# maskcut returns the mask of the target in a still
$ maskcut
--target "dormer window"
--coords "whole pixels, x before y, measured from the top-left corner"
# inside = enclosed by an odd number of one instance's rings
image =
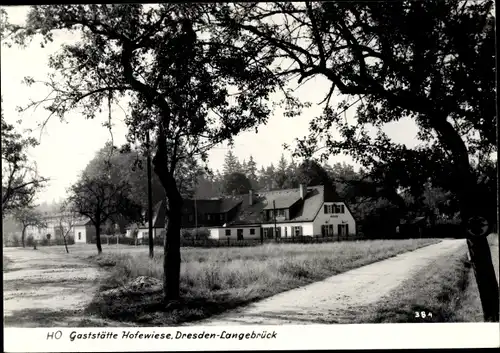
[[[344,214],[345,212],[345,206],[342,204],[332,204],[328,205],[324,205],[324,213],[327,214]]]

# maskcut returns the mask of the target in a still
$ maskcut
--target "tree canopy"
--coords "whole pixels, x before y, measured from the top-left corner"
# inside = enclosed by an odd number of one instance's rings
[[[4,117],[2,108],[1,117],[1,144],[2,166],[2,218],[9,213],[23,210],[32,206],[37,192],[44,187],[48,179],[39,176],[37,170],[35,163],[29,161],[27,153],[28,149],[37,145],[37,141],[31,137],[24,137],[21,133],[17,132],[14,125],[7,123]]]
[[[130,199],[129,195],[130,191],[130,186],[125,181],[115,182],[105,175],[91,176],[84,173],[80,179],[70,188],[67,203],[67,209],[72,212],[88,217],[94,226],[96,231],[96,245],[99,253],[102,252],[100,233],[101,227],[104,226],[106,221],[111,220],[116,217],[122,216],[133,222],[142,220],[141,211],[141,207]]]
[[[252,187],[250,181],[243,173],[237,172],[233,172],[225,177],[224,188],[226,194],[229,195],[235,194],[236,195],[248,194],[249,190],[253,188]]]
[[[24,43],[41,33],[44,42],[52,40],[54,31],[63,30],[75,33],[81,39],[75,43],[63,45],[62,50],[50,58],[49,67],[54,70],[44,83],[52,92],[45,105],[51,114],[64,118],[68,111],[81,108],[86,118],[93,118],[106,105],[111,126],[111,105],[126,100],[128,104],[126,123],[129,129],[128,137],[131,144],[138,142],[144,145],[149,133],[154,144],[145,147],[155,152],[153,160],[154,170],[165,190],[167,202],[167,240],[165,244],[164,287],[166,300],[177,299],[179,295],[180,250],[180,225],[182,198],[176,180],[179,162],[192,156],[206,160],[207,152],[214,145],[233,138],[237,134],[266,121],[270,112],[266,100],[279,83],[279,79],[266,67],[273,61],[272,50],[267,50],[257,41],[252,40],[236,29],[214,25],[228,9],[224,4],[177,4],[164,3],[152,5],[129,4],[111,5],[55,5],[31,8],[25,28],[19,30],[15,37],[16,42]],[[31,85],[35,80],[27,77],[26,82]]]

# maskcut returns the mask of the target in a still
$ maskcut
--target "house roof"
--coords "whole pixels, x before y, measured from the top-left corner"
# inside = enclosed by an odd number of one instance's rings
[[[264,209],[271,209],[275,208],[280,209],[288,208],[290,207],[301,199],[299,189],[287,189],[285,190],[281,190],[266,192],[265,195],[265,201],[264,199],[265,204]]]
[[[183,213],[188,214],[192,213],[196,201],[196,207],[199,214],[207,214],[226,213],[237,207],[237,211],[233,219],[227,222],[227,226],[238,225],[246,225],[266,223],[263,218],[263,211],[275,208],[280,209],[286,209],[298,204],[291,219],[285,222],[308,222],[313,221],[320,210],[324,201],[340,201],[337,195],[325,189],[323,185],[306,187],[306,194],[302,203],[299,188],[255,193],[254,192],[252,205],[250,205],[248,194],[215,199],[197,199],[199,200],[188,199],[184,200],[183,209]],[[160,201],[155,206],[153,210],[153,228],[165,228],[165,201]],[[148,223],[139,225],[140,229],[148,228]]]
[[[401,226],[402,225],[406,224],[409,225],[420,223],[425,221],[426,219],[426,217],[421,216],[408,220],[404,220],[404,219],[400,221]]]
[[[223,198],[209,199],[185,199],[183,202],[183,213],[189,214],[196,207],[198,214],[210,214],[225,213],[241,204],[243,200],[247,195],[239,196]],[[153,207],[153,228],[165,228],[165,201],[161,200]],[[141,229],[149,228],[149,223],[147,221],[144,223],[137,226]]]
[[[236,217],[227,225],[250,224],[266,223],[263,218],[262,210],[273,209],[273,200],[276,208],[289,208],[300,200],[300,194],[299,189],[289,189],[283,190],[258,193],[254,198],[252,206],[249,204],[248,200],[242,203]],[[325,199],[324,186],[313,186],[308,188],[303,202],[300,206],[294,217],[286,222],[308,222],[313,221],[320,210]]]
[[[92,223],[90,219],[88,218],[80,218],[82,219],[78,219],[75,223],[74,226],[82,226],[91,225]]]

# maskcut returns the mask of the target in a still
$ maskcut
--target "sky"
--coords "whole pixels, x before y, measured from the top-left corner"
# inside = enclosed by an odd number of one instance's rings
[[[32,135],[39,139],[40,144],[29,152],[29,157],[36,162],[40,174],[51,179],[48,185],[38,196],[39,202],[50,202],[64,198],[68,187],[78,179],[79,174],[96,153],[111,137],[110,131],[101,125],[108,117],[107,111],[93,120],[87,120],[76,111],[65,117],[66,122],[61,122],[56,118],[52,118],[41,132],[38,124],[48,118],[48,112],[40,108],[20,113],[16,112],[16,107],[25,106],[32,100],[42,99],[49,92],[40,85],[27,86],[21,82],[25,76],[31,76],[37,80],[44,80],[50,71],[47,66],[49,55],[55,53],[62,44],[76,39],[68,35],[56,35],[53,42],[42,48],[36,40],[26,48],[1,46],[1,87],[4,116],[8,122],[17,126],[19,130],[32,129]],[[242,133],[234,139],[233,153],[242,161],[252,155],[258,166],[276,164],[283,152],[289,161],[291,153],[283,150],[283,144],[293,145],[295,139],[308,135],[310,120],[320,114],[322,109],[318,104],[329,91],[330,86],[328,80],[317,77],[301,87],[295,94],[302,100],[314,103],[311,107],[304,110],[302,116],[291,118],[285,117],[282,110],[275,110],[267,124],[258,128],[258,134],[254,130]],[[383,130],[396,142],[403,143],[410,147],[419,143],[416,138],[417,128],[411,120],[403,119],[395,123],[388,124]],[[112,111],[113,125],[112,132],[114,144],[118,146],[124,143],[127,128],[123,121],[126,113],[118,107],[114,107]],[[208,165],[214,170],[221,170],[228,147],[224,145],[220,145],[210,151]],[[25,6],[6,7],[10,23],[23,24],[28,10]],[[346,162],[358,167],[349,157],[340,155],[330,157],[329,163]],[[346,112],[348,119],[353,119],[354,108]]]

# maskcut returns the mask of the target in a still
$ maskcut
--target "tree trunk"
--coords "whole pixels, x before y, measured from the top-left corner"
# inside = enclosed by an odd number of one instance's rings
[[[153,210],[152,201],[152,187],[151,182],[152,184],[151,168],[150,143],[149,131],[147,131],[146,139],[147,149],[147,176],[148,206],[148,219],[149,251],[149,257],[152,258],[154,257],[154,252],[153,231],[153,221],[152,208]]]
[[[169,208],[167,225],[166,238],[164,249],[164,299],[166,303],[179,299],[181,254],[180,253],[180,238],[181,222],[180,224],[182,200],[175,200],[177,201],[169,200]]]
[[[483,203],[477,191],[477,181],[472,173],[469,158],[469,154],[466,146],[460,135],[446,119],[434,119],[436,132],[440,135],[440,139],[448,149],[452,152],[456,178],[459,183],[457,192],[459,200],[460,213],[462,228],[466,238],[472,266],[478,287],[483,311],[484,320],[488,322],[495,322],[499,321],[499,289],[491,256],[490,248],[486,236],[475,237],[467,233],[467,223],[471,216],[480,216],[486,218],[490,225],[495,221],[489,217],[490,212],[483,207]]]
[[[100,235],[100,222],[99,222],[95,225],[96,231],[96,244],[98,252],[98,254],[101,254],[102,252],[101,240]]]
[[[22,247],[25,248],[25,235],[26,227],[24,227],[23,226],[21,239],[22,243]]]
[[[68,246],[67,245],[66,236],[63,236],[63,239],[66,252],[69,254]]]
[[[486,218],[491,226],[493,220],[488,218],[487,213],[479,206],[482,201],[477,199],[474,185],[471,183],[468,189],[461,195],[460,202],[460,209],[462,228],[467,239],[467,243],[472,266],[476,280],[481,301],[484,319],[487,322],[499,322],[499,289],[491,254],[490,247],[487,238],[489,231],[483,236],[473,236],[467,233],[467,224],[470,217],[475,216],[480,216]]]

